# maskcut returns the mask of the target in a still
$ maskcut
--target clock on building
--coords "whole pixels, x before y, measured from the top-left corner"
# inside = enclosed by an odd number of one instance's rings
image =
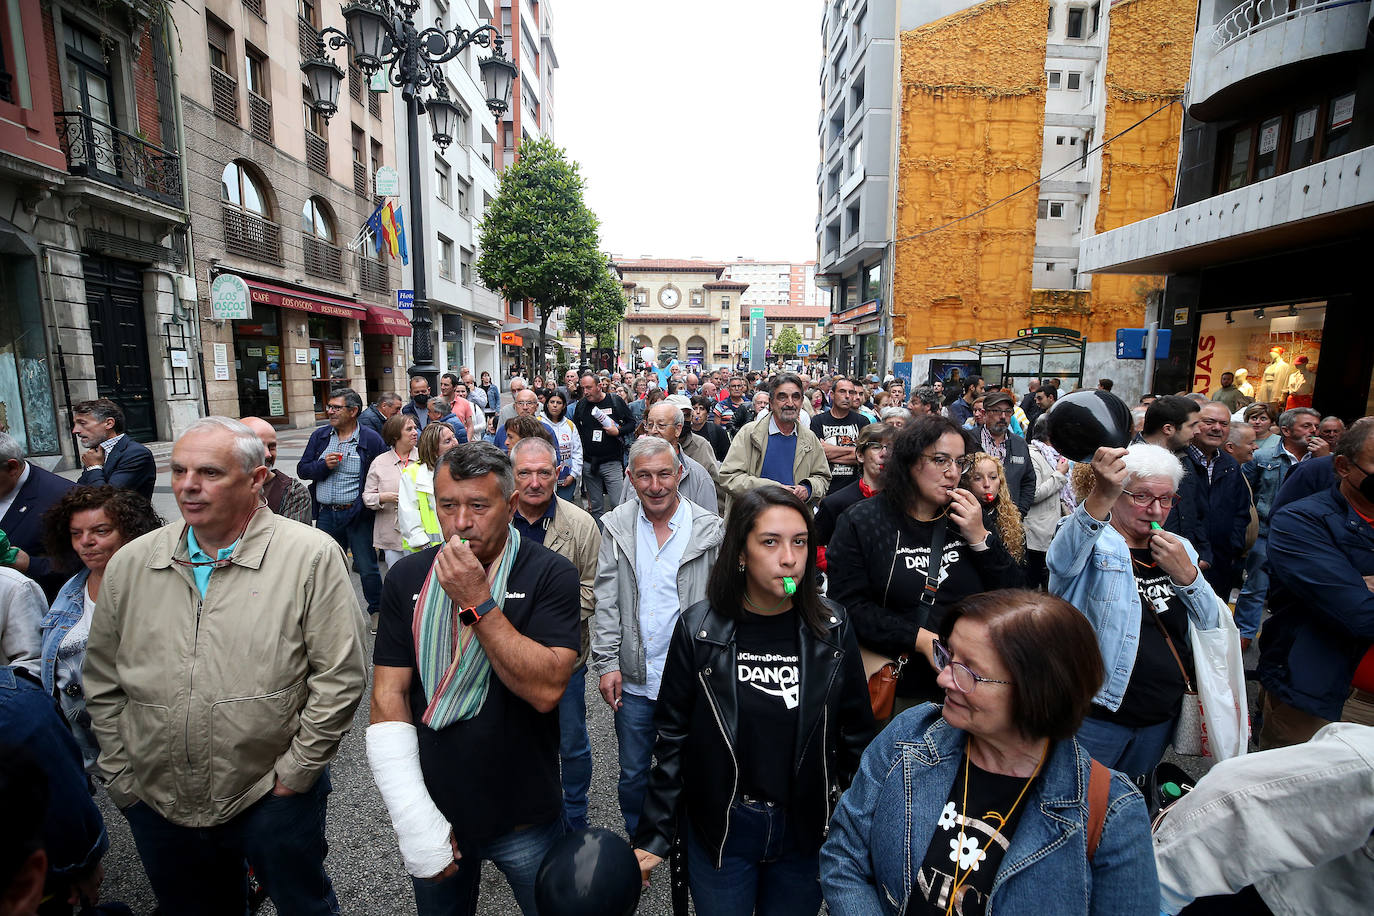
[[[659,293],[658,297],[661,305],[666,308],[673,308],[680,303],[680,294],[676,287],[670,285],[662,288]]]

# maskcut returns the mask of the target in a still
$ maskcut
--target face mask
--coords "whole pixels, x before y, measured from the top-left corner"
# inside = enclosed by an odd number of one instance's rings
[[[430,395],[426,394],[413,395],[413,401],[417,407],[423,408],[427,405]]]

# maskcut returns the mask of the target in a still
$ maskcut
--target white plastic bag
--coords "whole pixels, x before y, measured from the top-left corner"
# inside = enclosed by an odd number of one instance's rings
[[[1218,611],[1219,627],[1203,631],[1194,626],[1188,627],[1194,660],[1195,684],[1203,712],[1203,754],[1221,761],[1247,753],[1250,733],[1250,722],[1242,653],[1239,633],[1229,608],[1222,604]]]

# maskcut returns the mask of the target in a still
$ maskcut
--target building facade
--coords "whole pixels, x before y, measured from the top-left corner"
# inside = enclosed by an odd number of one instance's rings
[[[891,359],[887,341],[890,324],[890,251],[892,215],[898,16],[895,0],[829,0],[822,19],[821,108],[818,126],[820,157],[817,176],[819,206],[816,226],[819,282],[831,314],[831,363],[842,372],[881,372]]]
[[[653,347],[660,367],[675,361],[707,369],[721,365],[734,366],[738,359],[740,341],[747,332],[740,320],[741,299],[748,285],[725,277],[725,264],[696,260],[648,259],[615,259],[612,264],[622,280],[630,304],[622,328],[631,355],[627,363],[638,364],[638,356],[645,346]]]
[[[299,64],[318,53],[317,31],[323,26],[344,27],[340,9],[317,0],[200,0],[175,4],[182,109],[184,113],[194,256],[208,413],[233,416],[256,415],[282,426],[312,426],[322,417],[330,388],[351,386],[369,401],[382,391],[402,390],[410,356],[408,320],[395,308],[399,261],[377,252],[359,232],[378,202],[373,185],[379,168],[396,165],[391,91],[374,91],[344,50],[330,53],[347,72],[334,117],[327,121],[315,111]],[[210,306],[211,283],[225,272],[243,277],[250,289],[251,317],[245,320],[216,320]]]
[[[1245,368],[1257,398],[1278,408],[1309,405],[1350,419],[1374,412],[1374,350],[1363,336],[1374,285],[1366,261],[1374,241],[1374,54],[1368,44],[1374,20],[1370,2],[1320,2],[1294,5],[1226,1],[1198,5],[1174,206],[1170,211],[1103,231],[1084,242],[1081,269],[1099,276],[1148,275],[1165,285],[1159,325],[1173,332],[1169,357],[1158,364],[1152,388],[1214,392],[1223,372]]]
[[[54,2],[41,4],[11,0],[0,31],[0,257],[0,425],[44,465],[72,464],[76,459],[70,405],[94,397],[111,397],[123,407],[128,435],[142,441],[173,438],[202,411],[202,378],[194,355],[199,349],[194,287],[188,275],[187,174],[177,103],[176,37],[159,4]]]

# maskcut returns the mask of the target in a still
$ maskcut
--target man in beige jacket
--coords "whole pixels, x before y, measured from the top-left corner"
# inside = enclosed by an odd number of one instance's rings
[[[268,476],[263,445],[250,429],[230,418],[209,417],[192,424],[171,452],[172,488],[183,518],[121,548],[107,569],[92,618],[83,686],[110,796],[126,816],[163,915],[244,911],[246,859],[281,913],[337,914],[338,905],[323,866],[328,766],[352,720],[366,685],[363,627],[345,559],[329,536],[267,512],[260,491]]]
[[[764,485],[777,484],[794,492],[809,505],[814,506],[828,493],[831,478],[829,465],[821,442],[805,423],[799,421],[804,395],[802,379],[794,373],[784,372],[774,376],[769,389],[769,412],[741,428],[718,472],[721,483],[733,498]]]

